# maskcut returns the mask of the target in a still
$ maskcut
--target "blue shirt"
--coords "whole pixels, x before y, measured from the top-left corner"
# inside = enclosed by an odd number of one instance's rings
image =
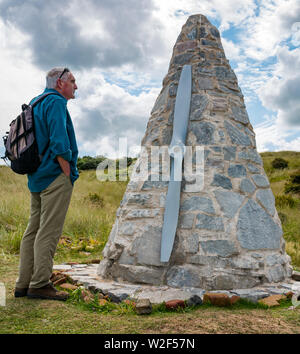
[[[56,157],[60,156],[69,162],[71,171],[70,178],[73,186],[75,181],[79,176],[77,164],[78,151],[75,134],[71,118],[67,108],[67,100],[54,89],[46,89],[42,94],[34,98],[30,103],[32,103],[42,95],[49,92],[54,92],[56,95],[49,95],[34,107],[34,115],[35,133],[39,154],[42,154],[48,143],[50,143],[44,154],[40,165],[36,172],[28,175],[28,187],[31,192],[40,192],[49,186],[62,172],[61,168]]]

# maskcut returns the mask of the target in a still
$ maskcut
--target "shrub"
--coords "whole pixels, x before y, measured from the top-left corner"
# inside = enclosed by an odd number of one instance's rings
[[[276,207],[282,208],[287,207],[293,208],[297,206],[298,203],[296,199],[295,199],[291,196],[281,195],[277,195],[275,198],[276,203]]]
[[[300,193],[300,170],[299,170],[291,175],[290,176],[289,181],[285,184],[284,188],[284,192],[287,193]]]
[[[272,162],[271,164],[274,169],[283,169],[288,167],[288,161],[285,160],[281,158],[275,158]]]

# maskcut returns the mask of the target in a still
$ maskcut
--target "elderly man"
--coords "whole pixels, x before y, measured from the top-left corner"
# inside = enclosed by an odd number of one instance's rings
[[[48,72],[46,79],[47,83],[45,91],[30,102],[32,103],[44,94],[51,93],[34,107],[34,114],[35,132],[39,153],[43,154],[42,163],[34,174],[28,174],[28,187],[31,193],[31,213],[29,222],[21,242],[20,255],[19,276],[16,282],[15,297],[23,297],[60,300],[67,300],[68,294],[64,292],[60,292],[55,289],[50,280],[53,264],[53,259],[58,242],[61,235],[65,218],[69,205],[74,183],[78,176],[77,164],[78,150],[72,121],[67,108],[67,101],[74,98],[77,87],[74,76],[68,68],[54,68]]]

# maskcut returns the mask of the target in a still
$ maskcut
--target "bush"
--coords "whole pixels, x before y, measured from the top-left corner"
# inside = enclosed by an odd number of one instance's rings
[[[287,193],[300,193],[300,172],[299,170],[291,175],[290,174],[289,181],[285,184],[284,188],[284,192]]]
[[[281,158],[275,158],[272,162],[271,164],[274,169],[283,169],[288,167],[288,161],[285,160]]]
[[[297,200],[290,196],[280,195],[276,195],[275,198],[276,207],[283,208],[285,207],[294,208],[296,207],[298,203]]]

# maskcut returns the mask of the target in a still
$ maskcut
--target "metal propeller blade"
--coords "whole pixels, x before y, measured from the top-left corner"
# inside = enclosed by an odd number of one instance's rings
[[[172,251],[177,227],[180,202],[182,161],[185,151],[185,143],[189,117],[191,95],[192,77],[191,65],[185,65],[182,70],[177,91],[175,106],[173,128],[173,135],[169,149],[170,161],[171,165],[170,172],[170,179],[166,199],[164,217],[164,221],[162,230],[161,249],[161,254],[160,258],[161,262],[168,262]]]

